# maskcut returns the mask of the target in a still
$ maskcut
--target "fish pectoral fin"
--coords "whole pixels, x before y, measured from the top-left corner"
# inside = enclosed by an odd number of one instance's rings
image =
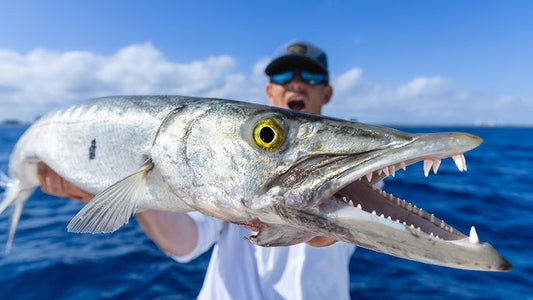
[[[269,224],[269,226],[263,229],[255,236],[246,237],[248,240],[257,245],[269,247],[274,246],[288,246],[308,241],[317,235],[316,234],[305,230],[287,225],[273,224]]]
[[[129,176],[117,182],[98,194],[82,209],[77,213],[67,226],[68,232],[83,233],[107,233],[115,231],[128,222],[130,218],[136,211],[138,202],[149,196],[148,189],[146,183],[146,176],[153,168],[153,163],[148,161],[140,170]]]

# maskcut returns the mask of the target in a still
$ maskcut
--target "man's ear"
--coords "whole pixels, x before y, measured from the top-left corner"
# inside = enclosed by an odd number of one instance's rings
[[[328,85],[324,87],[324,96],[323,103],[324,105],[328,103],[329,102],[331,98],[333,93],[333,89],[331,85],[328,84]]]
[[[268,101],[271,103],[269,104],[274,104],[273,100],[272,91],[272,84],[270,83],[268,83],[265,88]]]

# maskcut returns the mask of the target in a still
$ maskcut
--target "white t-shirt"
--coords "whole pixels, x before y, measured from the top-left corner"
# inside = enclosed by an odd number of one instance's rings
[[[243,238],[253,234],[242,226],[225,222],[196,213],[189,213],[197,224],[199,232],[199,239],[196,249],[186,257],[173,257],[180,262],[187,262],[202,254],[215,244],[202,288],[198,297],[200,299],[349,299],[349,261],[355,249],[354,245],[342,242],[338,242],[330,246],[318,248],[310,246],[304,243],[286,247],[264,247],[256,246]]]

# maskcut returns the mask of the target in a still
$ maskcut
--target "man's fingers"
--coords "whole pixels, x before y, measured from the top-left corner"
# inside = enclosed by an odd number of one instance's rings
[[[62,187],[61,178],[58,174],[45,164],[40,161],[37,166],[38,179],[42,190],[46,193],[55,195],[60,197],[64,197],[64,191],[62,194]]]
[[[246,229],[248,229],[250,231],[254,232],[258,232],[259,230],[259,228],[248,225],[244,225]]]
[[[52,194],[61,197],[68,197],[68,195],[65,191],[65,189],[63,185],[63,181],[62,177],[58,175],[55,171],[48,167],[47,166],[45,181],[47,190]]]
[[[331,245],[337,242],[337,241],[331,238],[323,236],[318,236],[314,238],[307,242],[307,244],[313,247],[323,247]]]
[[[88,202],[95,196],[91,194],[84,191],[80,189],[76,186],[65,180],[62,180],[62,183],[64,191],[68,196],[68,197],[76,199],[86,203]]]
[[[38,162],[37,167],[37,174],[39,183],[44,192],[44,189],[46,184],[45,180],[46,176],[46,167],[47,167],[44,163],[40,162]]]
[[[42,162],[37,163],[37,174],[40,185],[43,192],[49,194],[60,197],[67,197],[76,199],[86,203],[90,201],[93,197],[95,196],[82,190],[77,187],[71,183],[62,178],[61,176],[48,166]]]

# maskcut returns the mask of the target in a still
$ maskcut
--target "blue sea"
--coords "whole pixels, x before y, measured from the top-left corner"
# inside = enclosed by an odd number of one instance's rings
[[[466,131],[484,138],[484,143],[474,150],[466,153],[468,172],[459,173],[451,159],[443,160],[439,173],[425,178],[421,163],[396,173],[396,177],[386,180],[385,190],[431,212],[466,234],[474,224],[481,241],[489,242],[514,265],[510,273],[499,273],[457,270],[409,261],[358,248],[353,256],[350,266],[352,299],[533,299],[533,128],[486,128],[482,127],[460,128],[403,127],[398,129],[410,132]],[[75,201],[55,198],[37,191],[27,203],[22,215],[11,254],[7,255],[0,254],[0,299],[190,299],[195,297],[200,289],[209,257],[209,252],[189,264],[180,264],[165,256],[142,232],[134,219],[126,226],[113,234],[101,235],[72,234],[66,232],[66,225],[83,204]],[[9,155],[18,138],[26,128],[14,126],[0,127],[0,171],[7,173]],[[0,248],[5,244],[9,222],[9,212],[0,216]]]

